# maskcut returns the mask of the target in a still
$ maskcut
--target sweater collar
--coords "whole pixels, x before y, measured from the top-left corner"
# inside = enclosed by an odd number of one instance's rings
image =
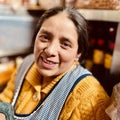
[[[45,93],[46,94],[50,91],[55,84],[64,76],[66,72],[62,74],[61,74],[48,83],[49,84],[45,87],[41,89],[41,82],[42,78],[39,72],[38,72],[36,64],[34,63],[28,72],[25,79],[31,84],[36,91],[40,93],[41,92]],[[75,63],[74,65],[69,69],[73,69],[75,67]]]

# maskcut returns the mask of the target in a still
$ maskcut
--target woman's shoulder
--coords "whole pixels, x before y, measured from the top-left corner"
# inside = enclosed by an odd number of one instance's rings
[[[82,79],[75,87],[68,97],[64,108],[63,113],[66,117],[66,111],[71,111],[72,115],[70,116],[74,118],[75,115],[75,118],[77,113],[80,114],[76,117],[78,117],[77,120],[80,119],[79,116],[83,117],[84,119],[88,120],[94,118],[92,119],[102,120],[104,118],[106,120],[110,120],[104,111],[107,106],[108,106],[109,102],[109,97],[102,87],[97,79],[93,76],[89,75]]]
[[[88,94],[88,97],[93,96],[97,96],[110,98],[109,97],[107,93],[104,89],[102,85],[100,83],[94,76],[90,75],[88,76],[87,76],[80,81],[75,87],[73,91],[74,95],[78,94],[76,95],[81,96],[82,95],[83,96],[87,96]]]
[[[91,75],[89,75],[85,77],[79,81],[75,88],[76,89],[81,89],[82,90],[83,88],[83,91],[91,88],[95,88],[99,86],[100,87],[102,87],[98,80],[93,76]]]

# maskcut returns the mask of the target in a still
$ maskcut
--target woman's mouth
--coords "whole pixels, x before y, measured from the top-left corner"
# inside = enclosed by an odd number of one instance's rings
[[[55,61],[48,60],[45,58],[41,57],[41,65],[45,68],[49,68],[49,69],[54,67],[59,63],[57,62],[53,62]]]

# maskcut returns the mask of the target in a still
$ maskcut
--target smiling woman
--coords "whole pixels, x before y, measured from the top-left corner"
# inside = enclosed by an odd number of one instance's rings
[[[74,61],[78,59],[80,55],[80,53],[77,53],[78,48],[78,44],[77,42],[78,36],[74,23],[67,17],[67,13],[63,12],[64,13],[60,13],[46,20],[45,21],[41,27],[37,35],[35,42],[35,46],[36,46],[34,50],[36,64],[37,64],[39,72],[45,76],[50,78],[51,75],[53,80],[53,76],[55,76],[65,72],[69,70],[72,65],[73,65]],[[63,26],[65,27],[60,27]],[[59,22],[58,20],[59,18]],[[72,54],[69,54],[70,53]]]
[[[87,23],[85,19],[78,11],[73,8],[67,7],[57,7],[48,10],[41,16],[36,29],[33,39],[35,40],[34,49],[34,54],[30,55],[26,57],[17,73],[12,76],[11,79],[5,89],[0,95],[0,101],[10,102],[13,107],[15,112],[14,117],[17,120],[35,120],[39,119],[50,120],[65,120],[69,119],[74,120],[88,120],[92,119],[103,120],[109,120],[109,118],[105,112],[105,110],[109,103],[109,97],[103,88],[93,75],[86,69],[80,65],[86,54],[88,45],[88,38]],[[8,96],[8,90],[11,94],[11,96]],[[13,87],[10,86],[13,85]]]

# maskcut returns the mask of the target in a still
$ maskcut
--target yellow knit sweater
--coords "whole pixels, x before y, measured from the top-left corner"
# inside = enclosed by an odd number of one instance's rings
[[[66,102],[62,110],[60,115],[59,120],[110,120],[108,116],[106,115],[105,110],[109,103],[109,97],[104,90],[97,80],[93,77],[92,76],[88,76],[82,80],[77,85],[68,97]],[[41,99],[46,95],[55,84],[62,76],[62,75],[59,76],[49,83],[47,83],[48,85],[42,89],[40,79],[41,77],[37,70],[36,66],[34,64],[27,74],[25,78],[25,80],[24,84],[22,88],[21,94],[20,94],[16,105],[15,108],[16,113],[20,114],[27,114],[31,113],[38,104]],[[11,103],[13,97],[14,85],[15,73],[14,73],[7,85],[7,86],[4,90],[0,95],[0,101],[8,102]]]

